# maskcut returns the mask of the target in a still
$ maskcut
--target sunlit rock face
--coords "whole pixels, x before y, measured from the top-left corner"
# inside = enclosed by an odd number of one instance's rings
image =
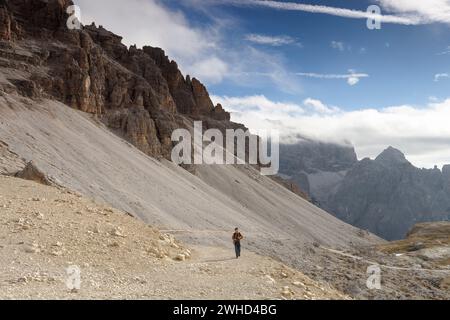
[[[172,145],[171,134],[174,129],[187,126],[194,120],[214,121],[221,128],[233,128],[237,125],[230,123],[230,114],[220,106],[214,107],[206,87],[197,79],[183,76],[176,62],[170,60],[162,49],[147,46],[139,50],[136,46],[126,47],[122,42],[122,38],[95,24],[84,26],[79,30],[70,30],[67,26],[68,16],[66,9],[74,2],[66,0],[20,0],[10,1],[2,0],[0,4],[0,23],[1,55],[5,60],[2,65],[10,70],[6,75],[13,74],[20,70],[20,76],[8,76],[5,82],[0,84],[4,90],[13,91],[34,99],[54,98],[78,110],[97,115],[114,131],[151,156],[169,158]]]

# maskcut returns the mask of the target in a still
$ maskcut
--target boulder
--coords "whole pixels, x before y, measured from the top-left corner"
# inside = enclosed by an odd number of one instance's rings
[[[45,174],[39,170],[33,161],[29,161],[31,162],[28,162],[24,169],[18,172],[17,172],[15,176],[22,179],[34,181],[45,185],[52,185],[52,184]]]

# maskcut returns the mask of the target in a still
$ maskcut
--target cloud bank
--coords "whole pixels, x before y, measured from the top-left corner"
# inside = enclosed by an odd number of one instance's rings
[[[213,101],[222,103],[224,107],[232,111],[232,120],[246,124],[252,130],[270,128],[280,130],[283,136],[284,141],[292,141],[292,138],[299,134],[306,137],[318,140],[343,144],[349,141],[355,146],[359,157],[375,157],[388,146],[391,145],[405,152],[412,163],[420,167],[431,168],[435,165],[441,166],[445,164],[450,164],[450,127],[447,122],[450,117],[450,99],[438,102],[432,102],[424,106],[397,106],[379,109],[370,108],[353,111],[345,111],[340,108],[328,105],[316,99],[308,98],[299,104],[286,102],[274,102],[264,96],[230,97],[223,97],[213,96]]]

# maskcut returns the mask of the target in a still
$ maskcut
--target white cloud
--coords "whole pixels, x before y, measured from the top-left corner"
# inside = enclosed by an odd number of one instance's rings
[[[450,54],[450,46],[448,46],[445,50],[437,54],[438,55],[445,55]]]
[[[180,11],[176,11],[165,6],[163,1],[155,0],[128,0],[125,6],[122,0],[74,0],[82,9],[82,22],[89,25],[91,21],[95,21],[97,25],[101,25],[124,38],[123,42],[127,45],[135,44],[139,47],[146,45],[163,48],[171,59],[176,60],[183,73],[196,77],[208,85],[218,83],[224,80],[230,80],[240,84],[257,86],[269,83],[276,86],[283,91],[291,93],[299,93],[301,89],[300,85],[295,76],[289,73],[284,66],[284,59],[275,55],[271,55],[241,42],[232,43],[224,36],[230,28],[235,28],[237,22],[228,17],[214,15],[210,9],[201,12],[209,14],[210,23],[197,27]],[[199,7],[203,3],[196,0],[189,0]]]
[[[377,0],[377,2],[385,8],[385,9],[398,14],[404,14],[404,15],[416,17],[416,19],[422,23],[431,23],[433,22],[450,23],[450,0]]]
[[[276,46],[280,46],[296,44],[300,46],[302,45],[294,38],[286,35],[275,36],[271,36],[259,34],[248,34],[244,36],[245,40],[254,43],[264,45]]]
[[[229,71],[229,66],[225,62],[220,59],[216,57],[209,58],[205,58],[204,60],[200,60],[191,65],[186,68],[187,73],[196,75],[202,80],[208,81],[210,83],[217,83],[221,82]]]
[[[353,86],[359,83],[360,79],[369,77],[369,75],[365,73],[355,73],[354,70],[349,70],[349,74],[329,74],[307,73],[296,73],[296,75],[304,77],[314,78],[321,79],[345,79],[350,86]]]
[[[219,103],[226,107],[229,112],[240,114],[244,114],[248,112],[263,114],[268,119],[278,120],[279,118],[287,116],[290,117],[302,114],[306,111],[299,105],[294,103],[282,102],[274,102],[270,100],[263,95],[257,95],[241,97],[229,97],[225,96],[221,97],[212,95],[211,98],[215,104]]]
[[[302,93],[302,88],[298,77],[287,69],[284,65],[284,56],[273,53],[267,53],[250,46],[244,46],[239,50],[227,51],[228,57],[233,63],[228,64],[231,66],[228,77],[241,87],[261,88],[263,86],[267,86],[268,82],[277,87],[280,91],[291,94],[298,94]]]
[[[264,0],[219,0],[220,3],[231,4],[238,6],[246,6],[265,7],[278,10],[299,11],[313,13],[324,14],[342,17],[344,18],[361,19],[377,19],[383,23],[388,23],[408,25],[415,25],[428,22],[424,21],[422,15],[415,14],[409,14],[409,12],[399,15],[380,15],[369,13],[366,11],[356,10],[319,5],[306,4],[295,2],[288,2]],[[447,0],[432,0],[430,1],[441,2]],[[418,2],[424,0],[412,0],[412,2]],[[385,5],[389,4],[387,0]],[[411,1],[409,0],[400,0],[403,1]],[[394,9],[392,6],[390,9]]]
[[[336,49],[342,52],[345,50],[345,46],[343,42],[336,41],[332,41],[331,44],[330,44],[333,49]]]
[[[324,14],[354,19],[372,19],[377,18],[383,23],[388,23],[408,25],[416,25],[434,23],[436,22],[450,24],[450,0],[376,0],[377,4],[382,7],[382,15],[372,14],[362,10],[356,10],[336,7],[321,5],[308,4],[291,1],[251,0],[218,0],[215,2],[232,4],[238,6],[244,6],[265,7],[278,10],[299,11],[320,14]]]
[[[279,129],[285,140],[299,134],[314,139],[331,142],[342,143],[349,141],[355,146],[359,157],[375,157],[389,145],[395,146],[407,154],[409,160],[417,166],[432,168],[435,164],[439,166],[450,163],[450,127],[447,122],[450,117],[450,99],[438,102],[433,102],[421,107],[407,106],[397,106],[380,109],[364,109],[353,111],[348,111],[328,106],[321,101],[309,98],[305,100],[302,105],[291,103],[280,103],[271,101],[262,95],[252,97],[213,97],[213,101],[223,103],[223,107],[233,109],[232,120],[243,123],[253,130],[264,128]],[[302,112],[292,112],[296,109],[302,109]]]
[[[347,83],[351,86],[353,86],[357,84],[358,82],[359,84],[360,78],[351,76],[351,78],[350,76],[347,80]]]
[[[84,24],[90,24],[93,20],[98,25],[102,25],[113,32],[124,37],[124,44],[129,45],[135,44],[139,47],[149,45],[163,48],[170,57],[178,62],[182,70],[207,82],[219,81],[227,70],[226,63],[218,54],[220,38],[219,31],[215,26],[201,29],[193,27],[181,12],[169,10],[157,0],[128,0],[125,6],[122,0],[75,0],[76,4],[80,6],[82,13],[82,20]],[[191,66],[201,66],[197,69],[190,68]]]
[[[335,113],[340,111],[340,109],[336,107],[331,107],[326,105],[321,101],[316,99],[308,98],[304,100],[303,104],[308,107],[312,108],[314,112],[321,114],[330,114]]]
[[[450,75],[447,73],[438,73],[440,74],[435,74],[434,79],[435,82],[439,82],[442,79],[446,78],[450,78]]]

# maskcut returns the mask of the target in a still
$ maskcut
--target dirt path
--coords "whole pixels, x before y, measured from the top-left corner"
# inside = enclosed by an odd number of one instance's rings
[[[328,286],[315,282],[301,273],[272,259],[255,254],[244,249],[242,259],[233,259],[234,252],[231,244],[230,248],[195,246],[188,249],[171,235],[164,233],[106,205],[96,203],[66,190],[40,185],[33,182],[8,177],[0,176],[0,299],[300,299],[337,299],[346,297]],[[66,271],[69,266],[76,266],[80,272],[81,290],[70,291],[66,280],[73,279]]]
[[[412,267],[400,267],[383,264],[372,260],[368,260],[364,258],[337,250],[321,246],[320,248],[331,253],[341,256],[349,258],[366,263],[369,265],[376,265],[384,269],[397,270],[401,271],[422,272],[437,273],[450,274],[450,269],[435,269],[419,268],[411,266]]]

